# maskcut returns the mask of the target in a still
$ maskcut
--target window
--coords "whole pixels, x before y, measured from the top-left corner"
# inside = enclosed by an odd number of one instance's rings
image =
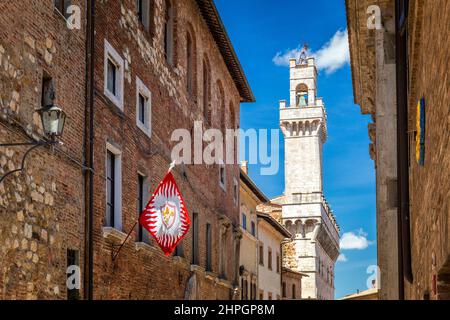
[[[205,120],[207,124],[211,124],[211,115],[210,104],[211,98],[210,69],[207,57],[205,57],[203,61],[203,111]]]
[[[245,231],[247,228],[247,218],[246,214],[243,213],[242,216],[242,226]]]
[[[273,300],[272,297],[272,293],[269,292],[268,295],[268,299],[269,301]]]
[[[292,284],[292,299],[296,299],[296,285],[294,284]]]
[[[166,60],[169,65],[173,65],[174,59],[173,48],[174,50],[174,15],[173,8],[172,4],[170,0],[166,0],[165,4],[166,4],[165,12],[164,31],[164,52]]]
[[[145,86],[141,80],[137,76],[136,81],[136,121],[137,125],[147,136],[151,137],[151,93],[149,89]]]
[[[234,204],[237,205],[239,197],[239,193],[237,180],[234,177],[233,192],[233,196]]]
[[[52,105],[54,100],[55,94],[53,79],[47,74],[45,72],[42,81],[42,89],[41,102],[41,106],[44,107]]]
[[[54,0],[54,6],[67,20],[68,16],[67,10],[70,5],[71,7],[71,0]]]
[[[80,300],[80,296],[79,289],[75,288],[76,282],[80,281],[80,276],[78,272],[79,270],[79,253],[77,250],[73,250],[67,249],[67,283],[72,285],[67,287],[67,300]]]
[[[256,236],[256,225],[254,221],[252,221],[251,224],[251,233],[255,238]]]
[[[206,271],[212,271],[212,237],[211,224],[207,223],[206,228]]]
[[[174,251],[174,256],[180,257],[184,257],[184,252],[183,241],[180,241]]]
[[[192,232],[192,245],[191,260],[191,264],[194,265],[199,265],[198,239],[199,225],[198,217],[198,213],[193,213]]]
[[[223,190],[226,191],[226,172],[225,167],[223,164],[219,166],[219,183]]]
[[[151,8],[150,7],[150,0],[136,0],[137,13],[138,17],[139,20],[147,31],[149,30],[150,26],[150,16],[151,18],[150,12]]]
[[[271,270],[272,270],[272,249],[270,248],[268,248],[268,269]]]
[[[123,110],[123,96],[124,74],[124,61],[115,49],[110,45],[105,38],[104,77],[104,93],[119,109]]]
[[[220,80],[217,82],[218,98],[218,108],[217,112],[221,115],[221,130],[225,137],[226,131],[226,115],[225,96],[223,86]]]
[[[260,290],[259,295],[259,300],[264,300],[264,291],[262,290]]]
[[[256,289],[256,283],[253,283],[252,286],[252,297],[251,295],[252,300],[256,300],[256,294],[257,296]]]
[[[122,203],[121,194],[121,155],[120,150],[108,144],[107,148],[106,171],[106,211],[105,226],[114,228],[120,231],[122,227],[121,214],[122,209],[121,208]]]
[[[281,254],[277,253],[276,258],[276,272],[279,273],[280,273],[280,255]]]
[[[144,175],[138,174],[137,203],[137,213],[139,218],[141,214],[145,209],[146,204],[147,206],[148,196],[148,188],[147,179]],[[150,236],[148,232],[143,226],[139,224],[138,235],[138,242],[143,242],[149,244],[150,242]]]
[[[286,284],[284,281],[282,284],[282,297],[285,298],[286,298],[287,294],[286,296]]]
[[[196,47],[195,40],[193,37],[193,33],[187,32],[186,35],[186,53],[187,75],[187,83],[186,81],[188,95],[195,97],[196,83]]]
[[[261,243],[260,242],[259,249],[259,264],[263,266],[264,264],[264,245]]]

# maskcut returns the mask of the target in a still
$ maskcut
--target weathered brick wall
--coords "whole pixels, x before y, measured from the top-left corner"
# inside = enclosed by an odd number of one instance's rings
[[[425,167],[419,167],[415,159],[415,142],[411,143],[411,164],[410,173],[412,261],[414,280],[412,285],[406,283],[406,298],[423,299],[428,292],[432,299],[437,298],[432,291],[432,276],[439,274],[443,285],[440,298],[450,299],[449,274],[450,236],[449,232],[450,222],[450,154],[449,150],[450,132],[449,104],[450,98],[448,71],[450,67],[449,59],[450,53],[450,45],[448,39],[448,25],[450,18],[450,2],[443,0],[435,1],[417,1],[411,14],[411,19],[415,21],[410,28],[410,108],[410,132],[415,131],[415,123],[416,107],[419,100],[423,95],[426,101]]]
[[[173,130],[179,128],[192,129],[195,120],[203,120],[202,103],[202,57],[207,54],[211,67],[212,85],[213,127],[220,128],[222,110],[218,110],[216,81],[220,79],[224,87],[226,106],[234,105],[235,119],[239,119],[239,94],[204,20],[200,15],[195,1],[175,1],[176,27],[175,67],[171,67],[165,62],[163,51],[162,15],[164,2],[160,0],[154,2],[155,15],[154,30],[148,34],[138,22],[135,10],[135,1],[97,1],[95,81],[96,92],[95,103],[95,161],[96,177],[94,238],[95,242],[94,297],[101,299],[183,299],[190,274],[190,265],[192,230],[183,242],[185,259],[165,257],[157,246],[136,252],[135,246],[136,232],[124,247],[115,263],[111,261],[111,244],[103,238],[102,230],[105,214],[105,167],[106,141],[112,142],[122,149],[123,209],[123,230],[126,234],[134,224],[137,217],[137,171],[148,175],[153,191],[167,171],[170,161],[170,147],[174,146],[170,139]],[[199,216],[199,250],[200,266],[204,268],[206,264],[205,231],[207,222],[212,225],[213,245],[213,273],[207,278],[203,270],[199,271],[199,299],[229,299],[231,290],[226,285],[218,284],[219,262],[219,242],[220,215],[225,215],[237,227],[239,220],[238,206],[233,203],[233,176],[239,181],[239,169],[237,165],[227,167],[227,192],[223,192],[219,185],[219,172],[216,166],[196,165],[176,168],[174,173],[190,213],[197,212]],[[105,38],[128,63],[125,79],[125,96],[123,113],[103,95],[104,42]],[[148,138],[136,125],[136,75],[152,92],[152,139]],[[186,93],[186,30],[188,26],[195,31],[197,78],[197,103]],[[233,282],[233,228],[229,227],[227,235],[226,272],[227,280]],[[227,127],[232,128],[231,113],[227,112]]]
[[[42,148],[31,153],[26,163],[26,169],[23,173],[10,176],[0,186],[0,299],[66,299],[66,249],[79,250],[81,257],[83,253],[84,206],[82,169],[72,160],[82,161],[85,68],[85,30],[69,30],[63,17],[55,11],[51,0],[26,2],[9,0],[0,2],[0,139],[1,143],[21,142],[29,140],[31,136],[38,139],[42,134],[40,120],[34,110],[40,107],[43,73],[53,78],[56,91],[56,103],[64,109],[68,117],[62,141],[64,145],[57,148],[61,151]],[[26,147],[14,148],[0,148],[0,174],[18,168]],[[71,1],[79,6],[84,11],[84,1]],[[61,150],[69,156],[64,156]]]

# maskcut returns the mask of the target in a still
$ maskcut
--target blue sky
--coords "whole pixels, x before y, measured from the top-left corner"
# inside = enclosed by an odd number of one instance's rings
[[[346,20],[344,0],[339,1],[319,0],[312,1],[296,0],[216,0],[216,4],[257,100],[256,104],[241,104],[241,125],[243,129],[255,128],[278,129],[279,117],[278,100],[289,99],[289,69],[284,66],[276,65],[273,60],[277,53],[283,54],[288,50],[296,49],[305,42],[309,44],[312,52],[318,53],[322,52],[321,60],[325,67],[320,72],[318,82],[318,95],[324,98],[328,115],[328,140],[324,147],[324,176],[325,194],[334,211],[341,228],[341,238],[345,233],[344,246],[352,249],[342,251],[348,261],[339,261],[336,266],[336,298],[367,288],[365,283],[370,275],[365,272],[369,266],[376,264],[376,247],[374,241],[376,237],[375,177],[374,164],[370,159],[368,151],[369,142],[367,130],[370,117],[361,115],[359,107],[353,103],[351,72],[348,62],[343,64],[337,57],[342,54],[342,45],[334,47],[334,41],[325,52],[319,50],[326,47],[337,33],[342,36],[346,29]],[[280,134],[280,170],[277,176],[259,176],[259,165],[250,166],[250,176],[270,198],[284,193],[284,144]]]

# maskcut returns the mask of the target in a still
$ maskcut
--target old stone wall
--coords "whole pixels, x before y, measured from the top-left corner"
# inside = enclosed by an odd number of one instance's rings
[[[447,30],[450,17],[450,2],[443,0],[437,1],[415,1],[410,9],[409,51],[410,67],[410,93],[409,98],[410,132],[415,132],[416,108],[418,102],[421,97],[425,98],[426,129],[425,138],[425,164],[422,168],[416,163],[414,135],[411,135],[410,186],[412,265],[414,280],[412,284],[406,282],[406,298],[415,299],[423,299],[429,297],[433,299],[450,299],[449,276],[450,236],[449,232],[450,222],[450,154],[449,150],[450,132],[449,104],[450,98],[450,85],[448,73],[450,66],[450,47]],[[437,296],[433,289],[433,277],[437,277]]]
[[[62,140],[63,145],[50,149],[45,147],[33,151],[27,159],[24,172],[9,176],[0,186],[0,299],[66,299],[66,280],[67,250],[76,250],[79,256],[83,256],[84,203],[82,170],[78,163],[82,163],[85,89],[85,39],[84,20],[81,21],[82,30],[68,30],[64,16],[54,9],[52,1],[27,2],[19,1],[1,1],[0,9],[0,143],[24,142],[42,138],[42,129],[39,117],[34,111],[41,107],[41,96],[43,78],[52,78],[56,92],[56,102],[67,114],[67,122]],[[0,175],[19,168],[27,147],[0,148]],[[84,10],[84,1],[71,1]]]

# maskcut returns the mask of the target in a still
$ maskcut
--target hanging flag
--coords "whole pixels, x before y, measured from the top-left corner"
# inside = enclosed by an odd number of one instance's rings
[[[161,182],[152,196],[147,206],[140,217],[140,223],[155,239],[167,257],[171,255],[175,248],[188,232],[191,222],[184,201],[173,176],[170,170]]]

